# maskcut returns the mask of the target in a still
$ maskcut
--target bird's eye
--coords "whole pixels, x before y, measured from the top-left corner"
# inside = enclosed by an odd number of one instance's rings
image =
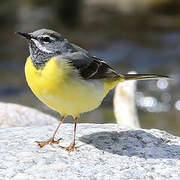
[[[47,42],[51,42],[51,39],[48,37],[44,37],[43,36],[42,41]]]

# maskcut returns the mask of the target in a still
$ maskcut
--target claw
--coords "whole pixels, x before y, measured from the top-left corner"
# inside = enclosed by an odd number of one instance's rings
[[[75,144],[72,144],[66,147],[59,146],[63,149],[64,149],[69,152],[76,151],[78,151],[76,147],[75,148]]]
[[[41,148],[45,146],[45,145],[52,144],[59,144],[59,141],[63,138],[61,138],[56,141],[53,139],[51,139],[47,141],[35,141],[37,144],[38,142],[38,144]]]

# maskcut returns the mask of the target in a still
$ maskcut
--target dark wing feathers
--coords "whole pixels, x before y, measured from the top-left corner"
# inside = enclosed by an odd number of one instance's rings
[[[98,68],[97,67],[97,72],[93,75],[91,77],[92,79],[96,79],[109,78],[115,77],[119,76],[117,72],[104,61],[101,59],[97,58],[93,56],[94,57],[91,57],[93,62],[91,63],[92,65],[90,66],[94,66],[96,63],[96,65]]]
[[[87,53],[84,53],[87,51],[77,51],[64,56],[65,59],[66,57],[69,61],[74,67],[74,68],[78,69],[80,76],[85,79],[96,79],[111,78],[119,76],[114,69],[109,66],[106,62],[101,59],[91,56]]]

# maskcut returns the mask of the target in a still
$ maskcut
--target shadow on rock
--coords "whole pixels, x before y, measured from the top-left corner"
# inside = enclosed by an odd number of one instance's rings
[[[157,159],[162,158],[167,159],[180,159],[180,146],[175,144],[177,143],[178,145],[178,141],[177,137],[171,135],[163,131],[151,130],[150,133],[142,130],[130,130],[128,131],[117,132],[115,131],[109,132],[107,131],[99,132],[88,135],[83,136],[79,139],[87,144],[91,144],[100,150],[106,151],[110,153],[117,154],[122,156],[126,156],[130,157],[135,156],[141,158],[149,159],[150,158]],[[156,134],[156,136],[154,135],[152,134]]]

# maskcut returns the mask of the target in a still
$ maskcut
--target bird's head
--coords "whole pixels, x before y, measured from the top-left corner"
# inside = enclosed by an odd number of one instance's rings
[[[30,56],[32,60],[38,63],[45,62],[51,58],[57,55],[62,55],[60,54],[71,52],[73,51],[73,47],[72,46],[68,41],[68,40],[62,37],[61,34],[58,33],[54,31],[46,29],[41,29],[30,33],[20,32],[16,32],[20,35],[26,38],[29,44]]]

